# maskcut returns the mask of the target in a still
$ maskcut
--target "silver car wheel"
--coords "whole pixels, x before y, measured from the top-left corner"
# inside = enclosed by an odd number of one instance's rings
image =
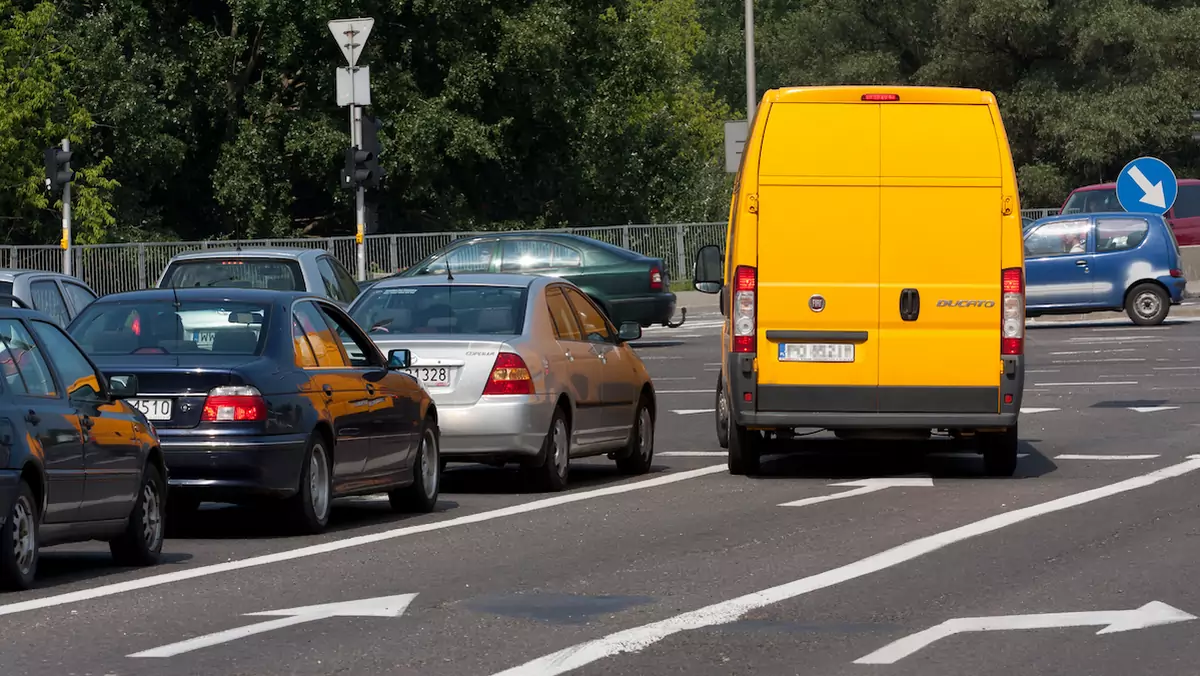
[[[329,494],[330,486],[326,456],[322,447],[318,444],[313,446],[310,458],[309,476],[310,490],[310,500],[314,515],[319,519],[323,519],[329,508],[330,498]]]
[[[162,511],[162,502],[155,485],[151,482],[143,486],[142,497],[142,518],[143,540],[148,551],[156,551],[161,544],[163,536]]]
[[[18,498],[14,505],[11,517],[13,524],[13,544],[14,560],[22,574],[27,575],[32,567],[36,551],[34,510],[24,496]]]
[[[421,443],[420,455],[422,484],[426,498],[432,498],[438,493],[438,484],[440,480],[440,461],[436,439],[432,430],[427,429],[424,433]]]
[[[553,461],[556,473],[560,476],[565,475],[569,456],[569,440],[567,431],[565,421],[561,419],[556,419],[552,436],[553,452]]]
[[[1135,310],[1138,315],[1146,319],[1150,319],[1156,316],[1161,309],[1161,300],[1157,294],[1149,291],[1141,292],[1136,298],[1134,304]]]
[[[641,457],[646,458],[651,457],[653,446],[653,423],[649,408],[643,407],[639,410],[638,425],[638,450]]]

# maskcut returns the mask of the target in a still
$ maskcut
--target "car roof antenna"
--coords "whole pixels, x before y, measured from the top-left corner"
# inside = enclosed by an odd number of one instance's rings
[[[447,281],[455,281],[451,270],[449,258],[447,256],[446,263]]]
[[[181,307],[181,302],[178,297],[177,284],[172,283],[171,287],[173,294],[174,299],[173,304],[176,313],[178,313]]]

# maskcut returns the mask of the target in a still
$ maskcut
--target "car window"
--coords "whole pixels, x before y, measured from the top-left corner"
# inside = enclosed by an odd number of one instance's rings
[[[336,275],[328,257],[321,256],[317,261],[317,265],[325,293],[329,298],[340,301],[347,302],[352,299],[345,298]]]
[[[71,325],[71,334],[90,355],[157,354],[196,354],[261,355],[265,344],[262,329],[269,317],[270,306],[258,303],[227,301],[184,301],[177,303],[170,299],[150,300],[99,301],[88,306]]]
[[[1032,228],[1025,236],[1025,253],[1027,257],[1044,257],[1068,255],[1079,255],[1087,252],[1087,239],[1092,225],[1088,219],[1076,220],[1054,221]]]
[[[32,338],[23,324],[16,319],[0,319],[0,371],[3,375],[8,390],[19,395],[57,397],[57,392],[51,372],[41,349]]]
[[[1193,184],[1179,185],[1177,196],[1173,206],[1173,218],[1187,218],[1200,217],[1200,185]]]
[[[1063,214],[1110,212],[1118,212],[1125,211],[1117,198],[1115,189],[1083,190],[1076,191],[1070,195],[1062,210]]]
[[[354,278],[338,260],[330,258],[332,268],[337,279],[343,295],[347,302],[351,302],[360,294],[360,288]]]
[[[575,249],[553,242],[528,239],[504,239],[501,245],[501,272],[524,272],[553,269],[565,267],[577,267],[581,265],[581,253]]]
[[[229,257],[225,258],[208,258],[176,261],[170,264],[159,288],[185,288],[202,287],[225,288],[253,288],[290,291],[302,291],[306,289],[299,263],[294,259]]]
[[[296,304],[294,310],[295,317],[302,327],[312,349],[319,367],[334,368],[346,368],[349,363],[340,346],[340,342],[321,313],[312,302],[305,301]]]
[[[325,305],[317,305],[329,326],[337,335],[350,360],[351,365],[357,367],[382,367],[384,363],[373,343],[355,326],[353,320],[336,310]]]
[[[491,260],[494,247],[494,241],[484,241],[458,247],[447,254],[440,255],[420,270],[419,274],[446,274],[448,260],[451,273],[480,273],[490,271]]]
[[[80,312],[92,302],[96,299],[96,296],[86,288],[78,284],[70,282],[63,282],[63,287],[67,296],[75,310],[76,315]]]
[[[586,340],[592,342],[612,342],[612,336],[603,313],[585,296],[574,288],[564,288],[563,291],[571,305]]]
[[[1096,219],[1096,252],[1100,253],[1129,250],[1138,246],[1144,241],[1148,233],[1149,225],[1145,219],[1133,217],[1102,217]]]
[[[558,340],[581,341],[582,337],[572,309],[564,296],[560,287],[550,287],[546,293],[547,305]]]
[[[311,345],[304,330],[297,317],[293,315],[292,322],[292,333],[295,356],[295,364],[300,367],[305,368],[317,367],[318,363]]]
[[[100,398],[101,392],[100,379],[96,370],[84,354],[67,336],[61,328],[46,322],[36,320],[31,322],[34,332],[49,354],[53,355],[54,369],[58,374],[68,396],[73,399],[96,400]]]
[[[59,324],[64,326],[70,322],[70,315],[63,297],[56,283],[50,280],[33,281],[30,286],[33,308],[46,314]]]
[[[527,294],[527,287],[456,284],[434,285],[370,287],[350,310],[352,318],[371,333],[459,335],[463,334],[518,335],[523,332]]]

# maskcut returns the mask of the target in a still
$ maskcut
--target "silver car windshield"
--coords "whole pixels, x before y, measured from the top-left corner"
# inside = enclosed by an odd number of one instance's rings
[[[527,289],[523,287],[454,284],[420,286],[376,288],[368,289],[350,312],[355,321],[373,333],[408,334],[430,334],[519,335],[524,325]]]

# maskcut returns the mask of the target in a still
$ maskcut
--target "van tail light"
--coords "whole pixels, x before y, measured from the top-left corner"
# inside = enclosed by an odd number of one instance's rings
[[[654,291],[662,291],[664,286],[663,274],[659,267],[655,266],[650,269],[650,289]]]
[[[482,394],[487,395],[526,395],[534,393],[532,378],[525,362],[519,355],[509,352],[499,352]]]
[[[864,101],[899,101],[899,95],[892,93],[868,93],[862,95],[861,100]]]
[[[266,420],[266,403],[259,390],[249,386],[223,386],[210,390],[203,407],[201,420],[205,422],[257,422]]]
[[[1183,278],[1184,276],[1183,270],[1179,269],[1170,269],[1169,273],[1171,277],[1176,278]]]
[[[1023,270],[1019,268],[1011,268],[1002,270],[1002,322],[1001,355],[1023,355],[1023,337],[1025,325],[1025,299],[1023,279]]]
[[[737,266],[735,274],[735,282],[733,302],[733,353],[750,353],[756,351],[756,295],[757,289],[756,268],[748,266]]]

